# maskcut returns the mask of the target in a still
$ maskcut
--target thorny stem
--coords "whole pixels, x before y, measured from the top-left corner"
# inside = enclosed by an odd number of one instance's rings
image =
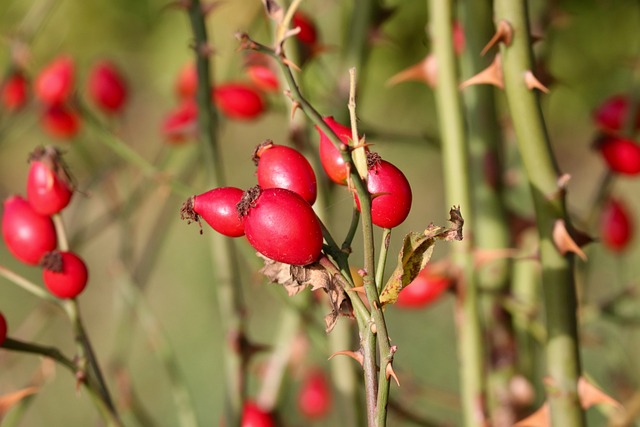
[[[466,238],[453,247],[452,261],[457,268],[459,276],[459,312],[457,325],[459,346],[458,350],[461,369],[460,375],[464,424],[468,427],[484,425],[483,350],[477,296],[477,285],[473,264],[472,241],[469,237],[473,230],[473,216],[468,172],[468,147],[464,129],[452,35],[452,1],[436,0],[429,0],[429,10],[430,22],[434,40],[433,49],[438,66],[438,80],[435,91],[439,125],[442,138],[442,152],[444,167],[445,192],[448,205],[460,205],[465,211]]]
[[[377,265],[375,282],[378,293],[380,293],[382,290],[384,279],[385,264],[387,259],[388,251],[390,243],[391,235],[392,230],[384,227],[381,242],[381,246]]]
[[[534,69],[532,56],[527,0],[495,0],[495,19],[506,21],[513,31],[511,46],[501,45],[501,51],[505,90],[521,156],[530,182],[536,214],[540,246],[544,305],[548,335],[545,351],[547,364],[547,370],[552,386],[547,395],[550,408],[551,422],[554,426],[577,427],[585,425],[585,419],[577,394],[577,385],[581,370],[579,350],[577,315],[577,301],[573,270],[574,258],[573,254],[562,255],[554,244],[553,231],[558,221],[563,221],[568,231],[572,231],[565,204],[565,189],[558,186],[559,170],[554,158],[537,93],[527,88],[524,77],[526,72]]]
[[[245,370],[248,361],[246,355],[241,354],[241,350],[234,349],[241,340],[245,340],[244,310],[240,269],[237,250],[233,242],[229,239],[214,233],[212,237],[212,252],[217,282],[216,287],[220,312],[219,320],[226,336],[230,341],[223,348],[223,353],[226,393],[226,419],[229,426],[236,426],[240,424],[239,418],[245,394],[246,380]],[[198,79],[197,91],[198,123],[203,140],[201,146],[204,153],[205,163],[210,183],[214,187],[220,187],[225,185],[224,171],[217,134],[218,124],[218,115],[210,100],[211,87],[210,76],[211,69],[210,65],[211,45],[208,37],[204,14],[199,0],[191,0],[188,4],[188,14],[195,41],[195,54]]]

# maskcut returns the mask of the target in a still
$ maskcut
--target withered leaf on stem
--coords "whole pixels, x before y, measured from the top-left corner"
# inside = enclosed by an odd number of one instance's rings
[[[449,220],[453,225],[449,228],[440,227],[430,224],[423,233],[411,232],[405,236],[402,247],[398,256],[398,263],[386,284],[380,296],[381,305],[395,303],[401,290],[411,282],[426,265],[430,259],[436,241],[441,240],[449,241],[456,240],[462,240],[463,236],[463,226],[464,222],[459,207],[454,206],[450,210],[450,216]]]
[[[338,317],[341,315],[349,317],[353,317],[351,302],[339,282],[339,278],[335,277],[330,274],[319,264],[315,263],[304,266],[299,266],[276,262],[259,254],[264,260],[264,267],[259,271],[274,283],[282,285],[286,290],[290,296],[295,295],[307,287],[311,287],[311,290],[323,289],[328,295],[331,308],[331,312],[325,316],[326,331],[330,332],[337,322]]]

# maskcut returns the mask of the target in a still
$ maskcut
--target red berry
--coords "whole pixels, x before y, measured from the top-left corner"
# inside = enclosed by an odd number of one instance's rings
[[[61,56],[50,63],[42,70],[36,79],[34,89],[36,96],[43,102],[47,104],[57,104],[65,102],[71,93],[73,89],[75,74],[75,69],[73,61],[70,56]]]
[[[192,197],[186,201],[181,210],[181,217],[190,221],[198,221],[201,216],[213,229],[222,234],[229,237],[239,237],[244,235],[244,227],[236,207],[242,198],[243,192],[241,189],[233,187],[223,187],[214,189],[199,195]]]
[[[175,91],[179,99],[190,99],[195,97],[197,89],[197,82],[198,78],[195,63],[190,61],[183,66],[179,72],[175,84]]]
[[[45,254],[55,249],[57,245],[57,237],[53,222],[50,217],[38,214],[26,200],[20,196],[12,196],[4,201],[4,211],[2,219],[2,232],[5,243],[10,252],[19,260],[30,265],[37,265]]]
[[[73,137],[78,133],[80,126],[80,119],[76,112],[63,104],[54,104],[47,107],[41,118],[41,123],[45,131],[52,136],[61,139],[68,139]]]
[[[167,114],[162,124],[162,132],[167,138],[170,143],[181,143],[192,137],[196,134],[198,109],[196,102],[191,98],[183,100],[181,104]]]
[[[593,118],[597,126],[604,131],[616,133],[621,131],[625,125],[629,107],[629,101],[627,97],[622,95],[615,95],[606,99],[593,113]],[[640,113],[637,114],[635,125],[636,129],[640,128]]]
[[[58,298],[68,299],[77,297],[85,288],[88,280],[88,270],[83,260],[73,252],[60,252],[56,251],[49,254],[45,258],[45,266],[43,270],[43,281],[50,292]]]
[[[464,50],[466,43],[464,29],[459,21],[454,21],[452,28],[452,36],[453,40],[454,50],[457,55],[461,55]]]
[[[1,312],[0,315],[0,346],[3,344],[7,336],[7,332],[8,328],[6,320],[3,314]]]
[[[340,151],[331,141],[317,125],[316,127],[320,136],[319,150],[321,163],[325,171],[331,180],[336,183],[342,185],[346,185],[348,173],[347,168]],[[333,130],[345,146],[347,145],[352,136],[352,132],[350,128],[339,123],[330,116],[323,118],[323,121]]]
[[[107,113],[116,113],[120,112],[125,103],[128,95],[127,88],[124,78],[114,64],[108,61],[101,61],[96,64],[91,71],[88,83],[88,92],[91,98],[96,105]]]
[[[321,226],[312,208],[301,196],[289,190],[278,188],[271,188],[262,190],[257,186],[245,192],[242,200],[238,205],[238,210],[244,223],[245,233],[250,244],[259,252],[270,259],[287,264],[298,265],[305,265],[316,261],[321,254],[323,240]]]
[[[73,191],[73,186],[69,174],[67,173],[66,166],[62,160],[60,151],[53,147],[39,147],[30,155],[30,167],[27,182],[27,197],[29,202],[35,211],[43,215],[51,215],[59,212],[69,204]]]
[[[259,92],[251,86],[241,83],[226,83],[220,85],[213,89],[213,97],[216,104],[220,111],[229,118],[243,120],[250,120],[256,118],[265,111],[265,104]]]
[[[620,137],[610,136],[602,136],[597,140],[596,145],[611,171],[622,174],[629,175],[636,175],[640,173],[640,146],[634,141]]]
[[[332,401],[331,396],[331,390],[327,380],[323,372],[318,370],[312,372],[305,378],[300,390],[298,397],[298,407],[301,413],[306,417],[310,419],[320,419],[326,416],[330,410]]]
[[[275,427],[275,423],[271,415],[267,412],[263,410],[254,402],[251,401],[247,401],[244,403],[242,416],[241,427]]]
[[[367,188],[372,198],[371,207],[372,223],[383,228],[394,228],[403,222],[407,217],[411,208],[412,198],[412,194],[410,185],[404,174],[394,165],[380,158],[380,156],[374,153],[369,153],[367,157],[369,165],[367,184]],[[359,201],[356,196],[357,208],[360,209]]]
[[[23,107],[27,99],[28,81],[23,73],[19,71],[14,71],[4,82],[1,87],[0,99],[5,109],[9,111],[15,111]]]
[[[317,30],[315,25],[309,16],[298,10],[293,16],[292,21],[292,27],[295,28],[297,27],[300,28],[300,32],[296,36],[301,42],[307,45],[315,45],[318,39]]]
[[[277,77],[273,70],[269,66],[261,65],[250,65],[246,67],[247,75],[253,84],[264,92],[276,92],[279,88],[279,82]]]
[[[626,207],[621,201],[614,199],[609,199],[604,205],[600,221],[600,233],[603,244],[612,251],[619,252],[625,249],[629,244],[632,239],[634,226],[631,216]]]
[[[294,149],[286,146],[274,144],[272,141],[268,140],[257,146],[253,158],[257,166],[257,172],[258,183],[262,189],[271,188],[284,188],[297,193],[311,205],[315,202],[317,194],[317,188],[316,177],[312,167],[308,161],[301,153]]]
[[[395,304],[399,307],[404,308],[422,308],[437,300],[451,284],[450,278],[433,273],[427,266],[419,273],[411,283],[402,289]]]

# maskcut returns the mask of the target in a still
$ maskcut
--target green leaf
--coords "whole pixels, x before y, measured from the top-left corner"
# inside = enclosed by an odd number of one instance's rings
[[[380,295],[380,302],[382,305],[395,303],[401,290],[410,283],[426,265],[431,257],[436,241],[441,240],[451,241],[452,240],[462,240],[462,229],[464,221],[460,213],[459,207],[454,206],[450,211],[450,221],[454,224],[449,228],[437,227],[431,223],[423,233],[411,232],[405,236],[402,247],[398,256],[398,263],[396,267]]]

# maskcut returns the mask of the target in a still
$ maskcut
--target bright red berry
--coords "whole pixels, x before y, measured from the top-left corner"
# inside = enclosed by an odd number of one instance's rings
[[[635,175],[640,174],[640,145],[632,140],[620,137],[612,136],[602,136],[597,140],[596,145],[611,171],[626,175]]]
[[[243,83],[226,83],[218,86],[213,89],[213,97],[217,107],[223,114],[232,119],[247,120],[255,119],[265,111],[265,104],[259,92],[251,86]]]
[[[634,226],[632,218],[623,202],[615,199],[609,199],[605,204],[602,211],[600,221],[600,233],[603,244],[612,251],[619,252],[627,248],[633,237]]]
[[[7,334],[8,328],[6,319],[2,313],[0,311],[0,346],[3,344],[7,336]]]
[[[256,147],[253,159],[257,166],[257,176],[260,187],[264,189],[269,188],[284,188],[297,193],[311,205],[315,202],[317,194],[317,188],[316,177],[312,167],[308,161],[301,153],[294,149],[286,146],[274,144],[271,140],[267,140]]]
[[[77,297],[85,288],[88,280],[88,271],[85,263],[79,256],[72,252],[62,252],[56,251],[46,255],[44,260],[43,279],[45,285],[52,294],[59,298],[68,299]]]
[[[277,92],[279,88],[279,81],[274,71],[269,66],[261,65],[250,65],[246,67],[246,73],[253,84],[264,92]]]
[[[275,427],[275,423],[272,416],[266,411],[260,408],[255,402],[251,401],[246,401],[243,406],[242,419],[241,423],[241,427]]]
[[[59,104],[65,102],[73,90],[75,75],[75,67],[72,58],[68,56],[61,56],[56,59],[46,66],[40,73],[36,79],[34,87],[35,95],[43,102],[47,104]]]
[[[386,161],[381,159],[379,155],[375,153],[367,153],[368,168],[367,188],[372,198],[371,207],[372,223],[383,228],[394,228],[403,222],[407,217],[411,209],[412,195],[410,184],[404,174],[394,165]],[[359,201],[356,196],[357,207],[360,208]]]
[[[45,254],[55,249],[57,245],[57,237],[53,222],[50,217],[39,214],[33,209],[29,202],[20,196],[12,196],[4,201],[4,211],[2,219],[2,232],[5,243],[9,251],[19,260],[30,265],[37,265]]]
[[[191,99],[195,97],[197,89],[197,82],[198,78],[195,63],[190,61],[181,68],[178,74],[175,84],[175,91],[179,99]]]
[[[238,207],[249,243],[259,252],[270,259],[287,264],[298,265],[304,265],[314,262],[319,258],[322,248],[323,237],[320,223],[311,206],[301,196],[289,190],[278,188],[261,189],[257,186],[246,191]]]
[[[99,61],[91,70],[88,82],[88,91],[89,95],[95,104],[101,109],[107,113],[114,114],[121,111],[127,99],[128,92],[124,77],[114,64],[108,61]]]
[[[23,107],[27,100],[28,84],[26,76],[20,71],[13,71],[2,84],[0,88],[0,99],[4,108],[9,111],[15,111]]]
[[[451,281],[448,277],[432,272],[430,268],[426,267],[419,273],[411,283],[402,289],[395,304],[399,307],[404,308],[422,308],[430,304],[435,301],[447,290],[451,283]]]
[[[310,419],[320,419],[326,416],[330,411],[332,402],[331,389],[326,377],[321,370],[316,370],[309,373],[302,384],[298,397],[298,407],[301,413],[306,417]]]
[[[601,130],[614,133],[619,132],[624,128],[629,108],[629,102],[628,97],[621,95],[613,95],[605,100],[593,113],[593,118],[596,124]],[[640,113],[638,113],[635,123],[635,129],[640,128]]]
[[[29,202],[35,211],[43,215],[51,215],[59,212],[69,204],[73,191],[73,184],[61,156],[61,151],[49,145],[49,147],[37,147],[30,156],[30,167],[27,182],[27,197]]]
[[[64,104],[54,104],[47,107],[41,118],[41,123],[44,130],[53,137],[61,139],[69,139],[75,136],[78,132],[80,128],[80,118],[76,112]]]
[[[297,27],[300,28],[300,32],[296,36],[301,42],[307,45],[315,45],[318,40],[318,35],[316,27],[312,20],[309,16],[302,12],[298,10],[293,16],[292,21],[292,27],[295,28]]]
[[[336,183],[342,185],[346,185],[348,173],[346,165],[342,157],[341,151],[337,148],[318,126],[316,126],[320,136],[319,150],[321,163],[325,171],[331,180]],[[352,136],[352,132],[350,128],[339,123],[333,119],[333,117],[329,116],[322,119],[333,130],[345,146],[347,146]]]
[[[239,237],[244,235],[244,227],[236,207],[242,198],[243,192],[241,189],[233,187],[224,187],[211,190],[202,194],[191,197],[184,204],[181,210],[181,215],[182,219],[199,222],[201,216],[213,229],[222,234],[229,237]]]
[[[162,122],[162,132],[167,138],[170,143],[178,144],[184,142],[195,135],[197,127],[197,118],[198,110],[196,102],[191,98],[185,98],[178,106],[169,112]]]

